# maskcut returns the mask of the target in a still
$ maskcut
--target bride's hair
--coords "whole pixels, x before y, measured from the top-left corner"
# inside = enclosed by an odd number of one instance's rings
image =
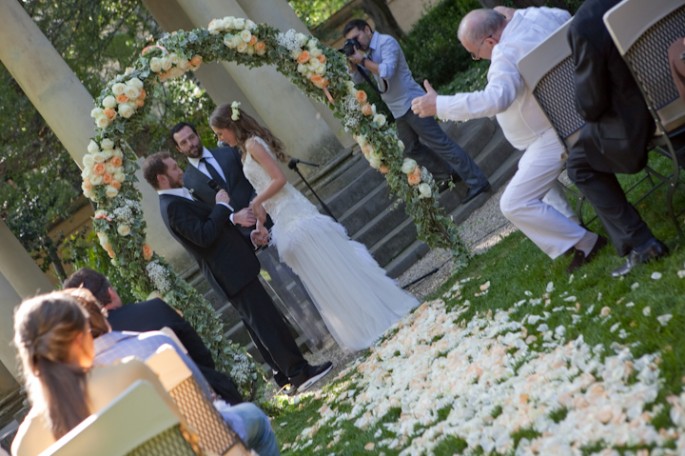
[[[260,125],[255,119],[240,108],[233,108],[229,103],[218,106],[212,113],[209,120],[210,125],[215,128],[230,129],[236,136],[237,143],[243,155],[246,153],[245,146],[245,142],[250,138],[255,136],[261,138],[268,144],[278,160],[282,162],[287,162],[289,158],[285,152],[283,143],[278,138],[273,135],[269,129]],[[233,109],[237,109],[239,115],[236,121],[232,119]]]

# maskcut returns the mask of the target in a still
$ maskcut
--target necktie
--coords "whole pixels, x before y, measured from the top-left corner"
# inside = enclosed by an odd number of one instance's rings
[[[227,189],[226,181],[221,177],[221,175],[213,165],[209,163],[209,161],[204,157],[200,159],[200,160],[205,166],[210,175],[215,182],[220,186],[225,189]]]

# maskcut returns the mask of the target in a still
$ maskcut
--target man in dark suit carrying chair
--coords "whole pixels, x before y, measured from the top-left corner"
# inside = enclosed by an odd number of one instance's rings
[[[194,200],[190,192],[183,185],[183,172],[168,153],[160,152],[147,157],[143,166],[144,177],[160,194],[160,209],[163,220],[173,237],[194,257],[207,280],[217,292],[225,296],[240,313],[242,320],[265,361],[270,365],[275,372],[284,375],[297,392],[305,390],[329,372],[333,366],[330,362],[313,366],[304,359],[281,315],[277,311],[272,300],[258,279],[260,265],[253,250],[236,226],[243,217],[231,207],[228,193],[222,189],[216,192],[213,206]]]

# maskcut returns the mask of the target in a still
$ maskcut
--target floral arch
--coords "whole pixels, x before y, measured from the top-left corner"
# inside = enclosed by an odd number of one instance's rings
[[[456,227],[435,200],[436,186],[430,173],[410,159],[402,159],[403,146],[394,129],[367,99],[366,92],[356,89],[347,72],[344,57],[337,51],[320,45],[317,39],[292,30],[283,33],[265,24],[257,24],[247,19],[228,17],[212,20],[207,28],[175,32],[164,36],[155,44],[144,49],[133,68],[111,81],[96,100],[96,106],[91,113],[97,127],[83,160],[83,191],[97,206],[94,218],[94,228],[102,246],[140,300],[156,292],[180,311],[195,327],[213,352],[222,354],[216,363],[231,374],[247,396],[254,396],[260,377],[253,362],[243,351],[224,339],[221,322],[212,317],[213,309],[190,285],[175,275],[166,261],[155,253],[146,242],[146,229],[140,203],[141,195],[134,185],[137,166],[135,154],[127,149],[126,138],[134,130],[142,127],[151,103],[146,97],[154,85],[196,69],[205,61],[231,61],[251,67],[273,65],[310,97],[326,104],[343,123],[345,129],[353,134],[369,164],[384,175],[391,191],[415,222],[419,238],[430,246],[450,249],[460,265],[466,265],[468,253],[457,233]]]

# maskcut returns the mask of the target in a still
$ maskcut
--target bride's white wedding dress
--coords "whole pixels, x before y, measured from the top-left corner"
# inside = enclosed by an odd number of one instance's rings
[[[357,350],[369,347],[392,325],[418,304],[417,300],[398,286],[375,261],[363,245],[350,239],[342,226],[329,217],[320,214],[315,206],[290,184],[286,184],[278,193],[262,204],[274,222],[272,230],[272,244],[276,246],[280,259],[298,275],[306,287],[330,332],[339,345],[346,349]],[[264,190],[272,179],[264,169],[247,153],[244,163],[244,174],[259,194]],[[269,146],[260,138],[254,137],[258,142],[273,156]]]

